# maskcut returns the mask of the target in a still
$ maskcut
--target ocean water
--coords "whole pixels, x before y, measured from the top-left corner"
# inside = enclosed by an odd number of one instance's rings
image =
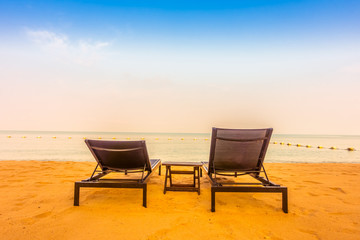
[[[45,132],[23,131],[0,131],[0,160],[17,160],[72,161],[95,161],[84,142],[84,138],[93,139],[113,140],[114,137],[117,140],[145,140],[150,158],[158,158],[164,161],[207,161],[209,157],[211,135],[206,133],[126,133],[116,132],[112,133],[106,132]],[[360,163],[360,136],[318,135],[299,135],[273,134],[265,160],[267,162],[292,163],[290,162],[305,163],[341,162],[344,163]],[[348,151],[347,148],[354,148],[356,151]],[[291,147],[286,144],[291,142]],[[322,149],[316,148],[323,145]],[[303,145],[297,148],[297,144]],[[281,141],[285,145],[280,145]],[[308,148],[304,146],[312,145]],[[337,147],[333,150],[329,148]]]

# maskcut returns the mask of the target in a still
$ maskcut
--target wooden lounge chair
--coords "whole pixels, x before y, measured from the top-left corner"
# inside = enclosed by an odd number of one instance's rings
[[[156,169],[159,168],[159,175],[161,175],[161,161],[158,159],[149,159],[146,147],[145,141],[114,141],[92,140],[84,140],[97,162],[97,165],[90,178],[75,183],[74,198],[74,206],[79,206],[79,196],[81,187],[106,188],[138,188],[143,189],[143,206],[147,208],[147,182]],[[101,178],[113,172],[136,173],[142,172],[140,179],[105,179]],[[100,167],[100,171],[96,171],[98,167]],[[97,172],[98,174],[94,175]]]
[[[282,193],[282,210],[287,214],[288,208],[287,187],[278,185],[270,181],[266,173],[263,163],[273,129],[272,128],[264,129],[231,129],[213,128],[210,152],[209,162],[204,163],[203,168],[211,184],[211,211],[215,213],[215,192],[275,192]],[[220,182],[217,178],[218,175],[231,176],[249,175],[258,181],[250,183],[230,182]],[[260,176],[260,172],[264,174],[265,178]]]

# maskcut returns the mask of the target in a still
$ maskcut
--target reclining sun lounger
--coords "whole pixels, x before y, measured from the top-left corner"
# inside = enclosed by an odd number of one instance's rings
[[[264,159],[273,130],[272,128],[264,129],[229,129],[213,128],[212,133],[209,162],[204,164],[203,168],[211,184],[211,211],[215,212],[215,192],[275,192],[282,193],[282,209],[286,214],[288,211],[287,187],[278,185],[270,181],[266,173],[263,163]],[[228,183],[218,181],[217,176],[219,175],[230,176],[249,175],[260,182],[245,183],[235,182]],[[264,174],[265,178],[260,176],[260,172]]]
[[[156,169],[159,168],[159,175],[161,175],[161,161],[158,159],[149,159],[146,147],[145,141],[114,141],[92,140],[84,140],[97,162],[97,165],[90,178],[75,183],[74,198],[74,206],[79,206],[79,196],[81,187],[106,188],[138,188],[143,189],[143,206],[147,207],[147,182]],[[102,178],[112,172],[137,173],[141,172],[141,179],[104,179]],[[100,167],[100,171],[96,171],[98,167]],[[94,175],[97,172],[98,174]]]

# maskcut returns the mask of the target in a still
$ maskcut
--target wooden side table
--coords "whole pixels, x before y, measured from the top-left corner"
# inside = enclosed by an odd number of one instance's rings
[[[166,194],[166,191],[181,191],[198,192],[199,196],[200,194],[200,183],[201,169],[202,163],[200,162],[172,162],[169,161],[161,163],[163,164],[161,165],[166,166],[166,170],[164,188],[164,194]],[[193,184],[173,184],[172,179],[172,174],[192,174],[193,176]],[[186,170],[188,171],[180,170],[182,171],[176,170],[172,170],[171,167],[176,167],[193,167],[193,170]],[[169,178],[169,182],[170,186],[166,186]]]

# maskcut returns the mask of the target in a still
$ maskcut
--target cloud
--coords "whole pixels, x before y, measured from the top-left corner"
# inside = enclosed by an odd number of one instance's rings
[[[28,35],[35,43],[47,48],[58,49],[65,50],[69,48],[68,40],[67,36],[63,35],[59,35],[52,32],[41,30],[43,31],[36,31],[28,30],[27,33]]]
[[[82,52],[88,52],[94,50],[100,49],[109,45],[109,43],[105,42],[101,42],[93,44],[89,44],[88,42],[80,41],[79,44],[79,46]]]
[[[39,47],[49,54],[54,55],[63,60],[67,62],[71,61],[72,62],[78,64],[87,66],[91,66],[100,61],[104,54],[104,48],[110,45],[108,42],[95,42],[91,41],[79,40],[75,42],[70,41],[67,35],[61,34],[56,33],[45,30],[29,30],[29,28],[26,32],[29,39],[35,43]]]

